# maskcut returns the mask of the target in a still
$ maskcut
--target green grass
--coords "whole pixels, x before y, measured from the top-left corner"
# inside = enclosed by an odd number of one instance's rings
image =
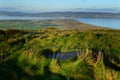
[[[13,29],[5,30],[0,30],[0,80],[52,80],[119,80],[120,78],[120,31],[118,30],[105,29],[91,30],[82,31],[80,30],[63,30],[54,28],[50,27],[52,28],[46,28],[38,30],[17,30]],[[68,60],[64,60],[50,59],[45,57],[44,55],[49,54],[54,54],[54,52],[72,52],[75,51],[82,51],[82,54],[75,58]],[[8,24],[12,25],[10,21],[5,21],[4,24],[0,24],[1,25]],[[24,23],[26,24],[27,20],[23,23],[18,24],[18,20],[16,23],[14,22],[16,25],[20,25]]]
[[[75,20],[65,19],[57,19],[55,20],[4,20],[0,21],[0,30],[3,29],[1,30],[13,29],[28,30],[37,30],[49,27],[53,27],[58,28],[64,30],[78,30],[76,29],[83,30],[89,30],[93,29],[91,30],[102,29],[108,29],[103,27],[94,26],[87,24],[82,23]]]
[[[42,28],[54,26],[54,27],[58,25],[57,24],[53,24],[48,21],[36,21],[32,20],[34,21],[28,20],[18,20],[8,21],[4,20],[6,21],[0,21],[0,29],[15,29],[28,30],[35,30],[42,29]]]

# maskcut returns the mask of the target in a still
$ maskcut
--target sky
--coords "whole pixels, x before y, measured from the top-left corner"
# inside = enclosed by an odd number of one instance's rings
[[[31,11],[35,12],[34,11],[42,12],[49,11],[47,12],[52,11],[111,11],[115,12],[113,11],[119,11],[120,13],[120,0],[0,0],[0,10],[11,11]]]

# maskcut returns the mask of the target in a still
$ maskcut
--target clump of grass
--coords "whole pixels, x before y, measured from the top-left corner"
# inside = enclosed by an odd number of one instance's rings
[[[98,55],[97,60],[94,65],[94,72],[95,80],[119,80],[120,78],[120,72],[113,69],[109,66],[110,67],[105,66],[104,61],[103,57],[104,59],[103,53],[99,52]]]
[[[56,59],[52,59],[52,60],[49,66],[49,70],[52,72],[57,74],[61,72],[60,65],[58,65],[58,63]]]
[[[120,78],[120,72],[118,71],[116,71],[112,69],[107,67],[106,69],[105,67],[105,71],[106,75],[105,73],[106,77],[106,80],[119,80]]]
[[[81,53],[81,57],[80,55],[77,60],[74,62],[73,62],[62,64],[61,69],[62,69],[62,73],[60,73],[68,77],[69,80],[71,77],[75,79],[86,80],[93,80],[94,79],[93,72],[93,67],[90,65],[92,64],[90,64],[92,60],[90,60],[91,59],[90,52],[89,54],[87,50],[86,53],[82,54]],[[89,63],[89,59],[90,61]]]
[[[103,56],[101,52],[99,52],[98,55],[96,63],[94,65],[94,73],[95,79],[100,80],[106,80],[105,71],[105,66],[103,62]]]
[[[45,59],[43,56],[40,56],[35,53],[31,52],[27,53],[24,53],[20,55],[18,59],[18,64],[19,62],[18,66],[22,67],[23,70],[25,70],[25,72],[31,75],[43,75],[44,73]]]

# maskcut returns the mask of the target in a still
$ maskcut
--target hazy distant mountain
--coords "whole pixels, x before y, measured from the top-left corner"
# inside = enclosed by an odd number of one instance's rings
[[[29,12],[20,12],[6,11],[0,11],[0,15],[15,16],[24,16],[39,17],[62,17],[67,18],[65,17],[70,18],[119,18],[120,20],[120,13],[116,13],[106,12],[73,12],[75,11],[71,12],[73,11],[59,12],[43,12],[39,13],[35,12],[37,13]]]
[[[73,9],[68,9],[68,11],[71,10],[74,12],[100,12],[113,13],[120,13],[120,10],[119,9],[111,8],[75,8]]]
[[[66,12],[64,11],[71,12],[105,12],[116,13],[120,13],[120,9],[114,8],[67,8],[65,9],[66,8],[62,9],[57,8],[59,9],[47,10],[21,10],[17,7],[15,8],[3,7],[5,8],[0,8],[0,11],[4,11],[15,12],[19,12],[30,13],[34,13],[47,12]],[[20,6],[18,7],[22,7],[24,6]]]

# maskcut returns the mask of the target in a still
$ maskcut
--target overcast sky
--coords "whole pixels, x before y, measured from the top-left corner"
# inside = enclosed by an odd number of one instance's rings
[[[109,10],[120,10],[120,0],[0,0],[0,10],[18,11],[42,11],[40,12],[45,11],[72,11],[76,10],[77,11],[82,10],[84,11],[85,9],[96,10],[94,9],[102,10],[100,9]]]

